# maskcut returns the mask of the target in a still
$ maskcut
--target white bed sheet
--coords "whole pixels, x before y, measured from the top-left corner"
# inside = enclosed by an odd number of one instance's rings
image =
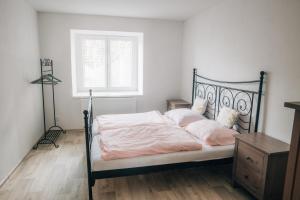
[[[141,167],[168,164],[177,163],[198,161],[202,161],[219,159],[233,157],[234,145],[220,146],[213,146],[203,145],[203,150],[193,151],[186,151],[164,154],[160,154],[147,156],[143,156],[131,158],[119,159],[106,161],[101,159],[101,150],[99,144],[99,139],[100,135],[95,135],[93,139],[91,151],[92,167],[92,171],[103,171],[108,170]]]

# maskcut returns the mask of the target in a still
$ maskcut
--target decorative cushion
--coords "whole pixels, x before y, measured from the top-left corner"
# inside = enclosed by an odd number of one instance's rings
[[[227,107],[223,107],[220,111],[218,117],[217,116],[217,121],[224,126],[228,128],[232,128],[233,126],[236,122],[238,118],[239,114],[239,112],[235,110],[231,109]]]
[[[196,97],[196,99],[194,101],[193,105],[191,109],[194,111],[199,112],[202,116],[205,113],[208,101],[205,99],[201,99],[203,98]]]

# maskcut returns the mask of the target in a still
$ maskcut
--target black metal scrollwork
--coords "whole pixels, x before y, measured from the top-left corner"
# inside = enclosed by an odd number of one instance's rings
[[[196,88],[196,97],[198,97],[203,99],[207,99],[207,108],[205,113],[203,114],[207,117],[210,118],[214,118],[216,113],[216,101],[217,97],[216,95],[217,87],[198,82]]]
[[[235,82],[230,82],[214,80],[197,75],[195,68],[194,70],[194,76],[193,99],[197,97],[207,99],[208,103],[206,111],[204,115],[210,119],[215,119],[222,108],[226,107],[237,110],[239,113],[239,118],[236,124],[239,132],[250,132],[252,127],[253,127],[252,123],[253,113],[256,112],[255,121],[255,131],[257,131],[258,121],[260,106],[260,101],[262,93],[263,78],[264,72],[261,72],[260,80],[249,81]],[[227,84],[239,84],[239,86],[246,84],[252,84],[254,83],[259,83],[259,91],[254,91],[241,89],[238,87],[228,87]],[[257,104],[254,108],[254,100],[257,96]]]
[[[234,98],[233,91],[227,88],[219,87],[220,88],[219,91],[219,101],[218,105],[220,109],[221,108],[225,106],[229,108],[232,108],[233,106]]]

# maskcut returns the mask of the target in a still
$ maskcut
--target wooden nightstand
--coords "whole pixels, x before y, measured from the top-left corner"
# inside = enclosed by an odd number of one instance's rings
[[[289,149],[289,145],[276,139],[261,133],[253,133],[249,134],[240,134],[235,136],[236,139],[234,155],[233,174],[233,183],[242,186],[258,199],[269,199],[276,200],[282,199],[283,188],[287,163]]]
[[[180,99],[169,99],[171,100],[167,100],[167,110],[170,110],[180,108],[189,108],[191,107],[191,103],[188,102],[184,100]]]

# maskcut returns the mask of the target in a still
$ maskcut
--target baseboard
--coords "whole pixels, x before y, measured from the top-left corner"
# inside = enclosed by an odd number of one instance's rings
[[[0,182],[0,187],[2,187],[4,183],[8,180],[15,171],[25,159],[31,151],[33,149],[29,149],[29,150],[21,160],[14,168],[9,171],[8,175],[3,178]]]
[[[29,149],[29,150],[21,160],[13,169],[9,171],[8,175],[3,178],[0,182],[0,187],[2,187],[2,186],[11,176],[20,165],[31,151],[33,149]],[[69,132],[81,132],[85,130],[83,129],[69,129],[65,131]]]
[[[26,154],[25,155],[12,170],[9,171],[8,175],[3,178],[0,182],[0,187],[2,187],[2,186],[11,176],[20,165],[25,159],[28,155],[33,149],[34,148],[30,148]],[[38,142],[40,138],[34,143],[34,145]]]
[[[68,129],[66,130],[67,134],[69,132],[81,132],[85,130],[83,129]]]

